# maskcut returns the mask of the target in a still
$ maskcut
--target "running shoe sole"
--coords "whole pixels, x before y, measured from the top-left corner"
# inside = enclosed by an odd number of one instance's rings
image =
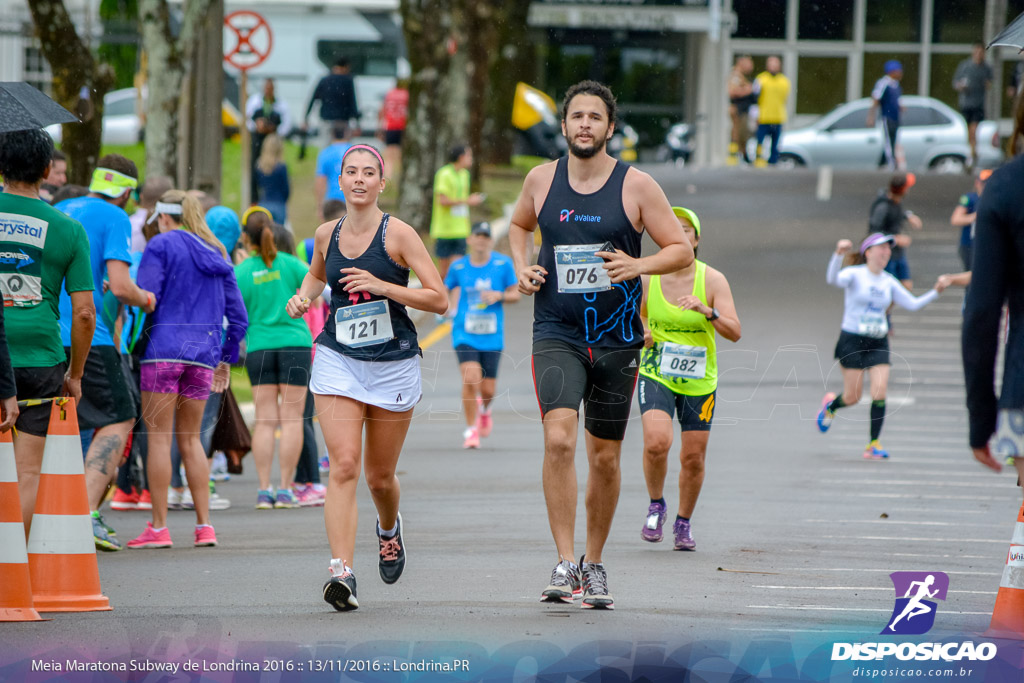
[[[163,549],[170,548],[174,545],[171,543],[150,542],[152,543],[132,545],[130,544],[126,546],[130,549]]]
[[[581,608],[585,609],[614,610],[614,604],[613,599],[609,596],[587,596],[582,599]]]
[[[332,579],[325,583],[323,590],[323,596],[325,601],[333,606],[336,611],[350,611],[359,608],[358,600],[351,589],[344,581],[336,581]]]
[[[124,546],[116,545],[98,537],[94,536],[94,542],[96,549],[108,552],[113,552],[121,550]]]
[[[558,603],[565,603],[572,604],[577,597],[571,591],[558,587],[550,587],[542,592],[541,602]]]
[[[110,505],[110,509],[118,511],[127,511],[140,509],[138,503],[118,501],[111,501]]]

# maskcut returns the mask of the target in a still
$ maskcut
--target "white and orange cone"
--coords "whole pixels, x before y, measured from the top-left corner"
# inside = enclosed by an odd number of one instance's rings
[[[43,458],[36,504],[28,542],[28,554],[34,602],[37,610],[46,612],[111,611],[108,599],[101,591],[85,478],[81,445],[74,399],[53,401]]]
[[[38,621],[43,620],[34,607],[30,581],[29,569],[12,437],[12,431],[0,433],[0,622],[21,621]]]
[[[1024,640],[1024,506],[1022,506],[1017,518],[997,596],[989,629],[984,634],[989,637]]]

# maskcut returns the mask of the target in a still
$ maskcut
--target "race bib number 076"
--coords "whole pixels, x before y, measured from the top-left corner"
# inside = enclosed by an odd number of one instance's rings
[[[607,272],[603,267],[604,261],[595,254],[602,249],[603,244],[589,244],[587,245],[562,245],[554,247],[558,292],[583,294],[611,290],[611,283]]]

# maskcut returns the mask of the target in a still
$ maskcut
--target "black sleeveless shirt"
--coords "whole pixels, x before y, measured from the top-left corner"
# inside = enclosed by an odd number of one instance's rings
[[[354,267],[366,270],[382,281],[405,287],[409,281],[409,269],[401,266],[391,259],[385,245],[387,227],[390,216],[385,213],[375,235],[364,252],[356,258],[347,258],[341,252],[339,245],[339,235],[345,216],[337,224],[328,247],[325,263],[326,278],[331,288],[330,313],[323,329],[316,342],[351,358],[367,361],[393,361],[407,359],[420,353],[415,327],[408,315],[405,306],[388,298],[363,292],[351,294],[343,289],[344,284],[339,281],[346,276],[340,270]],[[345,317],[344,309],[370,302],[386,302],[388,309],[393,336],[376,343],[358,346],[346,345],[337,339],[337,319],[340,310]],[[357,339],[360,331],[367,334],[366,325],[360,330],[358,317],[342,323],[346,326],[356,324],[349,336]]]
[[[534,340],[555,338],[579,346],[622,348],[641,348],[644,337],[639,311],[643,291],[640,277],[611,285],[609,290],[579,293],[559,290],[559,274],[556,262],[556,247],[563,247],[557,259],[563,262],[564,288],[580,287],[580,278],[601,284],[596,278],[603,275],[593,257],[584,254],[581,261],[593,261],[580,267],[567,267],[566,262],[576,262],[564,247],[572,245],[602,245],[607,242],[632,257],[639,258],[641,253],[641,236],[626,215],[622,200],[623,182],[629,166],[619,161],[603,187],[590,194],[580,194],[571,188],[568,178],[568,157],[557,160],[554,177],[537,220],[543,239],[537,263],[548,271],[546,281],[534,296]]]

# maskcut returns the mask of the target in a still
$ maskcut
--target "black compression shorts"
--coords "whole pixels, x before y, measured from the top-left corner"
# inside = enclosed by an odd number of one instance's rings
[[[585,429],[594,436],[602,439],[621,441],[624,437],[629,418],[632,397],[637,378],[640,350],[636,349],[578,347],[557,339],[542,339],[534,342],[532,359],[534,382],[542,416],[554,408],[568,408],[578,412],[582,401],[584,407]]]

